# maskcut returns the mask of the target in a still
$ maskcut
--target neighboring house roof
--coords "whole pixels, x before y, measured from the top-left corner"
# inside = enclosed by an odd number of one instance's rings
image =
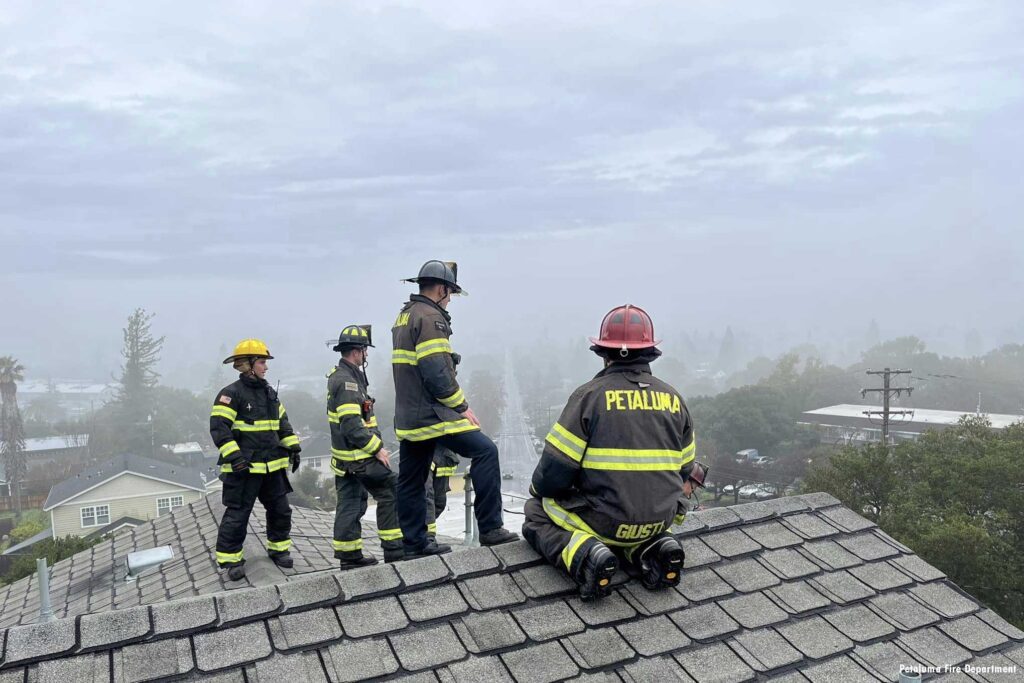
[[[44,511],[48,511],[77,497],[84,493],[117,477],[128,473],[147,478],[165,482],[185,488],[205,492],[204,480],[196,471],[156,460],[134,455],[121,455],[90,468],[52,487],[43,507]]]
[[[247,578],[239,582],[230,582],[218,570],[214,556],[218,526],[225,510],[218,494],[213,494],[149,521],[55,564],[50,569],[51,604],[56,617],[67,617],[152,604],[234,589],[295,581],[300,575],[337,568],[332,546],[334,513],[292,506],[292,555],[295,565],[291,570],[278,569],[267,557],[263,544],[266,538],[265,513],[257,502],[250,519],[245,547]],[[0,588],[0,628],[36,622],[38,616],[37,582],[33,575]],[[147,573],[136,583],[126,585],[124,563],[128,553],[170,544],[175,556],[156,572]],[[380,558],[383,554],[374,524],[364,518],[362,533],[365,551]]]
[[[53,450],[76,449],[83,448],[88,445],[89,439],[89,434],[79,434],[81,435],[55,436],[25,439],[25,452],[29,453],[33,452]]]
[[[51,537],[51,529],[47,528],[42,531],[23,541],[6,549],[0,554],[5,555],[12,555],[17,554],[41,541]]]
[[[881,427],[876,415],[870,421],[863,411],[881,411],[883,406],[876,406],[849,404],[840,404],[803,412],[801,422],[811,422],[817,424],[827,424]],[[963,416],[976,416],[973,411],[953,411],[913,408],[911,416],[895,416],[891,423],[891,429],[907,431],[909,426],[912,430],[941,429],[956,425]],[[1013,424],[1024,421],[1024,415],[980,413],[980,416],[988,419],[993,429],[1004,429]],[[906,410],[906,407],[898,406],[892,410]]]
[[[686,570],[680,587],[650,593],[622,574],[610,598],[583,604],[564,572],[548,565],[523,541],[340,573],[329,572],[271,585],[9,629],[0,635],[3,651],[0,675],[16,680],[163,680],[216,675],[222,681],[352,681],[412,674],[421,681],[554,681],[595,673],[595,680],[621,681],[786,679],[792,681],[850,681],[895,680],[902,664],[1024,667],[1024,634],[979,604],[909,550],[826,494],[813,494],[691,513],[679,534],[686,550]]]
[[[132,528],[139,526],[147,521],[128,516],[124,516],[114,521],[83,536],[86,539],[90,540],[95,538],[99,539],[108,534],[121,529],[125,527]]]

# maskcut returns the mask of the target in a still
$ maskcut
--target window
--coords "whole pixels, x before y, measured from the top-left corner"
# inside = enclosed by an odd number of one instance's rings
[[[312,468],[316,469],[320,469],[323,465],[324,457],[313,457],[309,459],[308,463]]]
[[[110,523],[110,513],[108,505],[82,507],[80,510],[81,520],[81,527],[86,527],[103,526]]]
[[[175,509],[183,506],[183,496],[174,496],[157,499],[157,511],[159,517]]]

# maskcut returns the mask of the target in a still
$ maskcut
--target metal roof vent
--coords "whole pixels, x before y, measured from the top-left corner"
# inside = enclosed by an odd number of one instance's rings
[[[126,581],[133,581],[137,579],[140,574],[149,569],[159,566],[174,557],[173,548],[169,545],[159,547],[130,553],[126,557],[127,574],[125,578]]]

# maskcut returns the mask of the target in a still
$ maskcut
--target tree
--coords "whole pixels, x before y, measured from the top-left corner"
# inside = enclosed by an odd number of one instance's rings
[[[15,510],[19,517],[21,513],[21,488],[27,469],[24,430],[21,416],[17,401],[17,382],[24,380],[24,367],[12,356],[0,357],[0,423],[0,433],[3,437],[0,441],[0,453],[5,467],[6,477],[15,500]]]
[[[55,539],[47,538],[33,545],[29,553],[21,554],[12,562],[8,571],[0,580],[0,584],[9,584],[36,572],[36,558],[46,558],[50,567],[57,562],[89,548],[98,543],[100,539],[87,540],[82,537],[70,536]]]

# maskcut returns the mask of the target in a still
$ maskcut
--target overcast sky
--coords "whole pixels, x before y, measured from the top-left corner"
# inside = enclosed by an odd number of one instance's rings
[[[315,355],[330,363],[322,342],[348,322],[372,322],[384,333],[408,290],[400,282],[429,258],[455,259],[471,296],[454,304],[456,347],[494,348],[501,339],[578,338],[594,333],[603,311],[627,300],[648,307],[666,337],[682,330],[749,330],[776,344],[863,329],[875,317],[884,334],[962,335],[976,327],[988,344],[1023,340],[1024,198],[1024,6],[1019,2],[660,2],[402,2],[76,3],[6,0],[0,4],[0,237],[3,316],[0,351],[20,357],[35,377],[83,363],[82,376],[109,374],[125,316],[137,305],[157,313],[155,329],[168,337],[165,377],[177,366],[212,359],[242,336],[264,336],[282,363]]]

